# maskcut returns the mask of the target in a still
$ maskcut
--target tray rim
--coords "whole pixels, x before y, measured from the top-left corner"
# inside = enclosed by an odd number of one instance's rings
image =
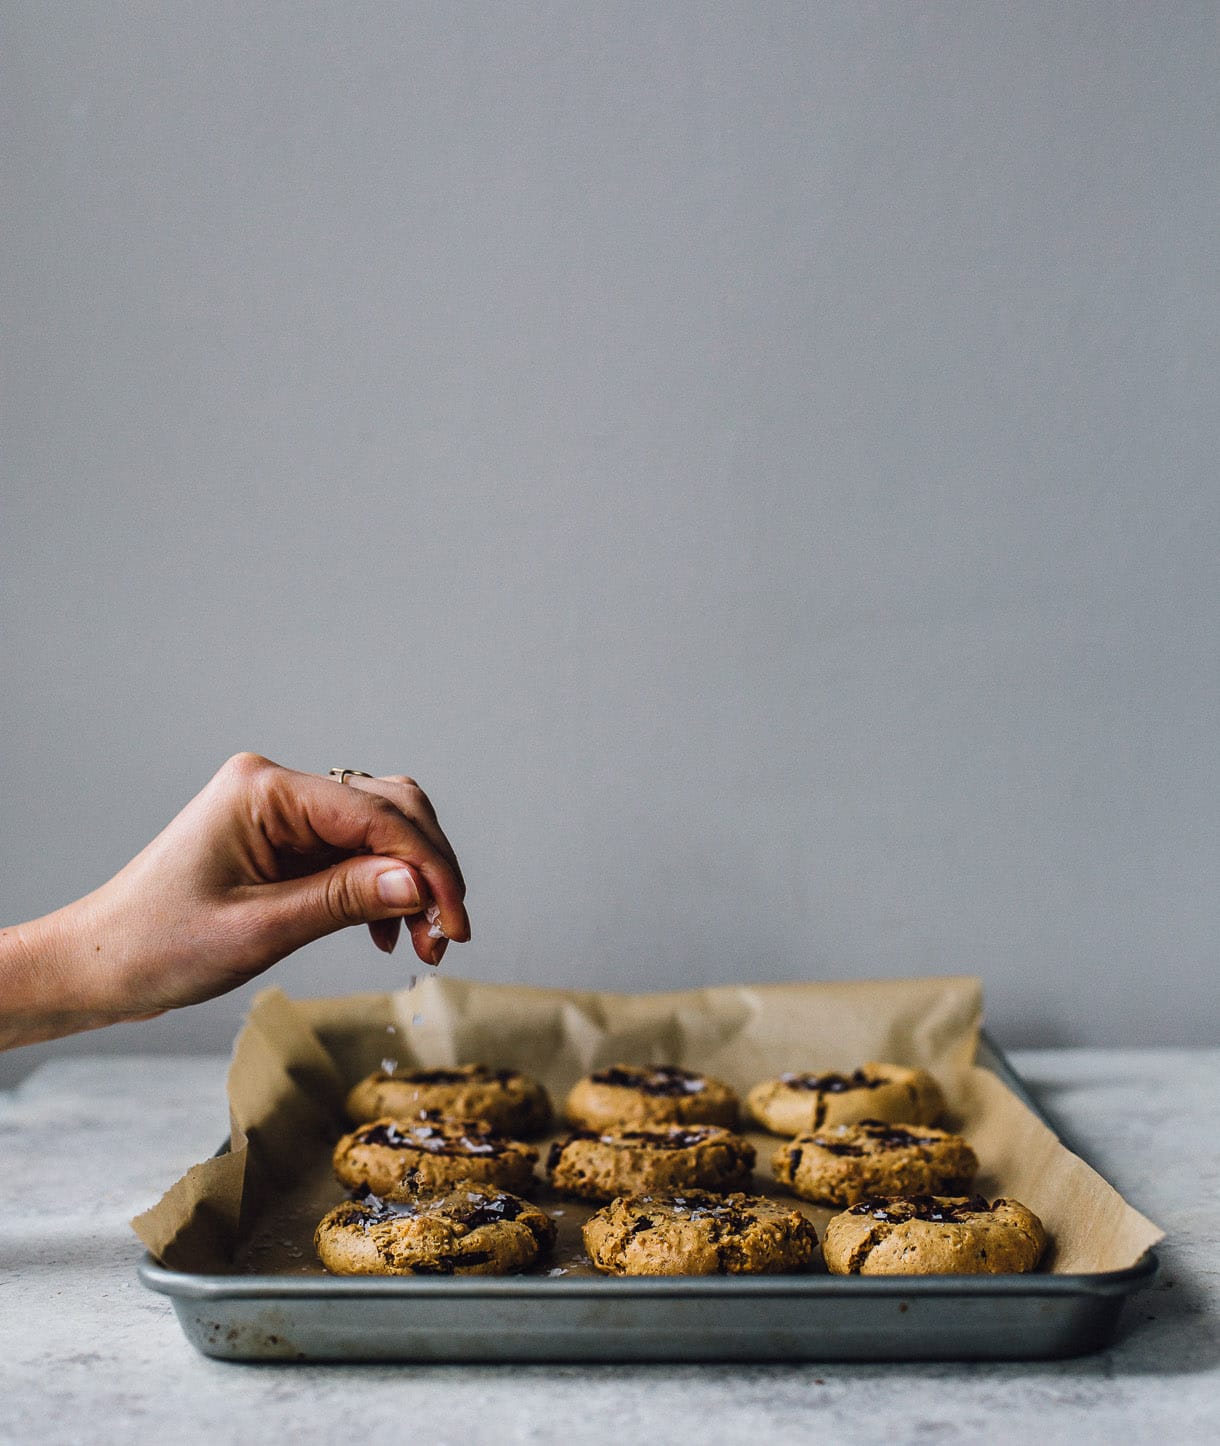
[[[1130,1295],[1151,1281],[1160,1267],[1156,1249],[1150,1247],[1133,1265],[1116,1271],[1068,1274],[1018,1273],[992,1276],[940,1275],[881,1277],[810,1275],[765,1276],[599,1277],[556,1278],[544,1275],[480,1276],[459,1278],[354,1276],[307,1277],[186,1272],[165,1268],[146,1250],[137,1266],[137,1275],[147,1289],[175,1298],[198,1301],[295,1299],[410,1298],[507,1298],[633,1296],[664,1298],[710,1296],[779,1297],[942,1297],[949,1296],[1110,1297]],[[991,1071],[1076,1154],[1080,1155],[1047,1115],[986,1029],[981,1029],[975,1063]],[[215,1153],[227,1153],[227,1140]]]

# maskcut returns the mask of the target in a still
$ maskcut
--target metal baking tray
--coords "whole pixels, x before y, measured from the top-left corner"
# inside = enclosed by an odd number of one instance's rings
[[[137,1271],[147,1288],[169,1296],[187,1338],[204,1355],[231,1360],[454,1362],[795,1361],[1031,1360],[1067,1357],[1101,1349],[1114,1338],[1125,1298],[1150,1283],[1158,1266],[1150,1251],[1126,1270],[1084,1275],[1022,1274],[991,1276],[839,1277],[822,1274],[771,1276],[549,1278],[545,1275],[450,1278],[394,1278],[194,1274],[166,1269],[146,1254]],[[1038,1115],[1046,1117],[997,1047],[983,1034],[977,1062],[991,1070]]]

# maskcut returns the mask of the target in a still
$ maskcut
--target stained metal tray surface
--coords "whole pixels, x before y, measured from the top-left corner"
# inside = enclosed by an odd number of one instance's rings
[[[828,1275],[598,1278],[500,1277],[310,1277],[194,1274],[166,1269],[146,1254],[138,1273],[146,1287],[169,1296],[188,1340],[205,1355],[232,1360],[454,1362],[520,1362],[867,1361],[1053,1359],[1099,1350],[1113,1339],[1125,1298],[1150,1282],[1158,1266],[1151,1250],[1129,1269],[1088,1275],[1020,1274],[990,1276],[842,1277]],[[1038,1114],[1039,1107],[997,1047],[984,1034],[977,1058]]]

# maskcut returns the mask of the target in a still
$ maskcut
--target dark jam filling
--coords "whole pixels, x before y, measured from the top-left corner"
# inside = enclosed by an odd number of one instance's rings
[[[594,1073],[590,1079],[595,1083],[636,1090],[647,1095],[667,1097],[679,1097],[698,1092],[704,1087],[704,1078],[700,1075],[671,1065],[656,1065],[637,1068],[614,1066]]]
[[[578,1140],[597,1141],[616,1147],[633,1147],[666,1151],[676,1151],[694,1147],[717,1135],[717,1128],[677,1128],[670,1130],[621,1130],[610,1136],[609,1132],[586,1129],[573,1130],[565,1137],[551,1144],[546,1163],[547,1172],[553,1173],[567,1145]]]
[[[878,1198],[866,1199],[851,1207],[849,1214],[866,1215],[883,1222],[900,1223],[915,1220],[938,1223],[949,1222],[964,1222],[969,1216],[991,1212],[992,1208],[982,1196],[974,1195],[964,1202],[945,1203],[927,1195],[914,1195],[904,1197]]]
[[[365,1145],[378,1145],[399,1149],[416,1149],[435,1155],[458,1156],[489,1156],[503,1154],[506,1144],[488,1130],[472,1126],[457,1136],[453,1136],[429,1123],[424,1122],[401,1131],[394,1123],[380,1123],[357,1130],[355,1143]]]
[[[834,1094],[846,1092],[857,1089],[875,1089],[890,1082],[885,1077],[875,1078],[867,1076],[859,1068],[850,1075],[832,1072],[820,1075],[805,1073],[794,1073],[781,1076],[782,1081],[789,1089],[812,1091]]]
[[[899,1126],[887,1125],[877,1121],[862,1121],[858,1127],[871,1140],[885,1149],[910,1148],[933,1143],[931,1138],[914,1135]],[[812,1139],[812,1143],[827,1152],[838,1156],[859,1157],[867,1153],[861,1145],[815,1135]]]
[[[443,1085],[469,1083],[493,1080],[504,1083],[517,1077],[517,1071],[505,1069],[492,1070],[481,1066],[471,1070],[441,1069],[397,1071],[387,1077],[399,1082],[421,1085]]]

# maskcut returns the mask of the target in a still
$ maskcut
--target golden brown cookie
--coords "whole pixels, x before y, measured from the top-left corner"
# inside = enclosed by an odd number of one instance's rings
[[[392,1202],[370,1194],[361,1200],[345,1201],[328,1212],[315,1231],[315,1248],[322,1263],[333,1273],[351,1275],[414,1275],[503,1274],[524,1270],[554,1243],[555,1224],[547,1214],[525,1200],[491,1186],[469,1183],[438,1197]]]
[[[546,1166],[553,1187],[563,1194],[593,1200],[609,1200],[617,1196],[700,1187],[712,1191],[737,1191],[750,1183],[755,1157],[755,1149],[739,1136],[719,1126],[705,1125],[600,1130],[577,1130],[552,1144]]]
[[[637,1066],[618,1064],[599,1070],[577,1082],[569,1094],[566,1105],[566,1116],[574,1126],[598,1131],[618,1125],[714,1124],[732,1128],[736,1123],[739,1108],[736,1096],[726,1085],[707,1076],[672,1065]]]
[[[839,1275],[995,1274],[1033,1271],[1046,1248],[1047,1238],[1040,1219],[1018,1202],[999,1198],[990,1206],[984,1198],[913,1195],[865,1199],[832,1218],[827,1227],[823,1249],[828,1270]]]
[[[944,1111],[945,1103],[937,1082],[926,1071],[870,1061],[849,1074],[834,1072],[812,1073],[788,1073],[756,1085],[747,1096],[748,1112],[766,1131],[789,1136],[831,1125],[858,1123],[865,1118],[895,1123],[932,1124]]]
[[[977,1156],[962,1137],[928,1126],[896,1125],[868,1119],[857,1125],[838,1125],[803,1134],[780,1146],[773,1156],[772,1168],[775,1179],[800,1197],[826,1205],[844,1207],[870,1196],[909,1194],[957,1195],[968,1189],[978,1168]]]
[[[445,1068],[378,1070],[351,1089],[346,1102],[349,1115],[356,1124],[388,1117],[411,1120],[422,1110],[435,1111],[451,1118],[487,1120],[494,1128],[515,1135],[530,1135],[544,1129],[551,1117],[551,1104],[543,1087],[517,1070],[493,1069],[479,1063]]]
[[[594,1266],[603,1272],[618,1275],[704,1275],[722,1273],[776,1273],[807,1269],[818,1241],[813,1225],[797,1210],[772,1199],[738,1193],[723,1195],[694,1190],[677,1193],[635,1195],[617,1199],[591,1216],[583,1225],[583,1241]]]
[[[387,1117],[361,1126],[340,1139],[333,1153],[333,1168],[338,1181],[352,1189],[366,1188],[380,1196],[399,1198],[447,1190],[460,1180],[487,1182],[512,1191],[527,1191],[533,1184],[538,1151],[497,1133],[483,1120],[451,1121],[438,1113],[422,1111],[413,1122]]]

